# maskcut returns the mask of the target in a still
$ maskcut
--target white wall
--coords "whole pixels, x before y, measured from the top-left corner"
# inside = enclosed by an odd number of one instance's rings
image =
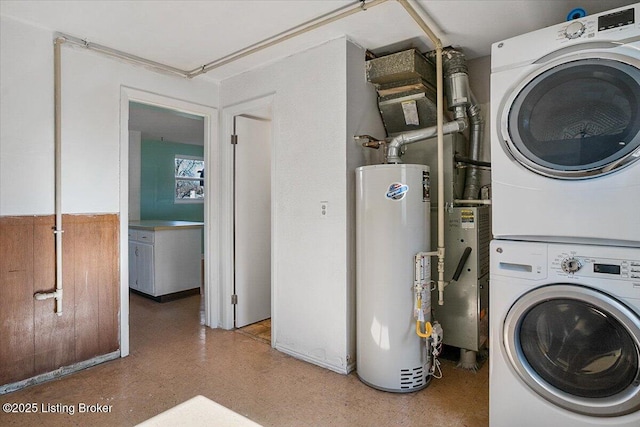
[[[347,157],[348,144],[353,144],[352,133],[361,126],[348,126],[347,99],[350,93],[347,89],[348,57],[354,53],[352,44],[342,37],[259,69],[223,81],[221,85],[221,104],[229,106],[274,93],[273,167],[274,191],[272,198],[274,221],[272,233],[274,305],[273,327],[276,332],[274,346],[281,351],[345,374],[351,368],[349,360],[354,360],[353,308],[349,306],[354,285],[350,237],[352,217],[349,211],[352,196],[348,188],[353,170],[348,170]],[[360,78],[364,81],[364,51],[357,49],[360,56]],[[328,201],[328,216],[321,217],[320,201]],[[359,124],[363,126],[371,115],[358,114]],[[375,102],[366,108],[375,110]],[[221,135],[221,141],[229,138]]]
[[[62,149],[63,213],[120,212],[119,186],[120,132],[120,86],[126,86],[204,105],[216,106],[218,101],[218,86],[204,79],[187,80],[154,72],[127,64],[82,49],[62,47]],[[49,31],[27,25],[3,16],[0,28],[1,52],[0,68],[1,98],[0,123],[0,215],[52,214],[54,209],[53,118],[53,34]]]
[[[0,215],[37,214],[52,214],[54,209],[54,169],[53,66],[53,45],[50,33],[41,31],[1,17],[0,26],[0,211]]]
[[[126,93],[150,94],[157,99],[177,101],[170,103],[199,107],[205,114],[214,115],[210,126],[217,126],[217,112],[211,108],[198,106],[218,106],[218,85],[203,78],[191,80],[166,75],[114,60],[86,50],[65,46],[61,49],[62,83],[62,212],[71,214],[120,213],[120,269],[121,291],[120,323],[121,331],[120,351],[123,356],[128,354],[128,315],[127,250],[126,230],[128,218],[128,200],[121,191],[128,184],[128,128],[126,119],[121,122],[121,111],[128,116],[128,99]],[[53,33],[1,16],[0,29],[0,189],[0,215],[48,215],[54,212],[54,166]],[[207,305],[207,319],[217,317],[217,296],[210,294],[210,301]],[[209,243],[211,259],[216,259],[218,250]],[[217,228],[212,226],[210,235],[216,236]],[[216,279],[209,274],[208,284]],[[126,165],[121,169],[121,158]]]
[[[347,47],[347,132],[345,136],[346,141],[347,171],[347,190],[346,194],[347,204],[347,255],[348,281],[346,306],[347,310],[348,330],[347,343],[349,351],[350,361],[355,365],[356,353],[356,257],[355,248],[356,244],[355,229],[355,168],[368,164],[368,159],[375,154],[375,150],[362,148],[361,141],[355,141],[354,136],[366,134],[381,139],[385,137],[385,131],[377,105],[377,94],[373,85],[366,80],[365,55],[365,49],[348,42]]]

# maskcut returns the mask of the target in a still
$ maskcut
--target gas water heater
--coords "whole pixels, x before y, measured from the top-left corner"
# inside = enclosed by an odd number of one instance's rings
[[[356,168],[356,231],[357,271],[356,294],[357,346],[357,372],[360,379],[366,384],[378,389],[395,392],[409,392],[418,390],[427,386],[432,364],[428,344],[416,334],[416,254],[430,251],[430,218],[429,167],[422,165],[400,164],[383,164]],[[427,291],[421,294],[423,299],[419,304],[420,316],[425,323],[430,321],[430,295],[427,282]]]

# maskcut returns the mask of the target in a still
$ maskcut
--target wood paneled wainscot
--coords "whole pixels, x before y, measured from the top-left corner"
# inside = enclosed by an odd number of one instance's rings
[[[54,216],[0,217],[0,360],[0,386],[15,382],[119,350],[119,219],[117,214],[98,215],[63,215],[63,312],[61,316],[55,314],[55,299],[40,301],[33,299],[36,292],[52,292],[55,288],[55,259]]]

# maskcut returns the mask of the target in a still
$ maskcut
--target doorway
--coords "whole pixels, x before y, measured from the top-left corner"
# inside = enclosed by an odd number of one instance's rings
[[[120,312],[121,318],[121,353],[123,357],[129,354],[129,249],[129,211],[131,207],[135,218],[135,201],[130,202],[130,179],[135,182],[136,178],[129,173],[130,148],[129,121],[130,109],[139,106],[152,110],[162,110],[171,114],[173,118],[188,118],[199,120],[202,126],[202,145],[200,152],[205,165],[211,165],[214,171],[216,167],[214,160],[218,158],[217,139],[217,109],[174,99],[137,90],[123,87],[121,91],[121,153],[120,222],[121,308]],[[212,292],[210,288],[217,289],[218,279],[209,266],[214,265],[218,255],[217,245],[218,227],[216,221],[208,221],[208,219],[217,217],[217,204],[211,200],[216,196],[207,191],[210,195],[199,202],[204,212],[202,217],[204,225],[203,242],[197,250],[197,257],[198,271],[202,269],[202,262],[204,262],[204,273],[197,286],[201,286],[203,293],[204,324],[211,327],[218,327],[218,303],[217,292]],[[207,189],[213,188],[219,183],[214,173],[205,173],[193,181]],[[178,187],[176,175],[171,178],[171,183],[176,183],[175,192],[165,201],[167,205],[176,201]],[[172,156],[167,167],[173,169],[177,161]],[[196,200],[198,191],[194,190],[187,193]],[[166,139],[181,139],[175,136]],[[188,159],[195,156],[184,156]],[[164,142],[161,136],[159,142]]]
[[[203,294],[204,260],[203,232],[205,191],[204,130],[204,117],[161,107],[134,102],[129,103],[129,283],[130,291],[163,303],[183,297]]]

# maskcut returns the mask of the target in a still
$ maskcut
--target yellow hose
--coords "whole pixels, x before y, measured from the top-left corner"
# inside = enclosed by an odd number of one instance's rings
[[[416,333],[419,337],[423,338],[427,338],[431,337],[432,331],[432,326],[430,322],[425,322],[425,330],[424,334],[421,330],[420,323],[422,323],[418,320],[416,320]]]
[[[432,326],[430,322],[425,322],[425,330],[424,334],[421,330],[420,324],[420,320],[416,320],[416,333],[419,337],[424,338],[428,338],[431,336],[432,330]],[[422,299],[418,293],[418,295],[416,299],[416,308],[421,311],[422,305]]]

